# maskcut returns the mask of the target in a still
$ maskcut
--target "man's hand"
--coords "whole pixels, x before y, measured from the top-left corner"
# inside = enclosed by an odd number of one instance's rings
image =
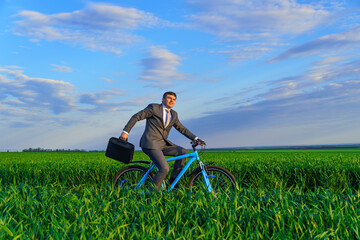
[[[124,132],[123,131],[120,137],[120,139],[125,140],[123,141],[127,141],[128,137],[128,134]]]
[[[202,139],[198,138],[197,140],[201,146],[206,145],[205,141]]]

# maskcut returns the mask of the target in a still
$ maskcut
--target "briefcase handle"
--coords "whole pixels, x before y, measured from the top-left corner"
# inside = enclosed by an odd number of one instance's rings
[[[128,142],[127,138],[126,140],[124,140],[120,138],[122,136],[120,135],[118,139],[119,140],[123,142]]]

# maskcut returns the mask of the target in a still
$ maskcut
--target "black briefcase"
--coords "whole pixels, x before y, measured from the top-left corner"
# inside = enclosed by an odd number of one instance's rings
[[[118,138],[112,137],[109,140],[106,151],[105,156],[124,163],[127,164],[131,162],[133,158],[134,149],[134,145],[128,142]]]

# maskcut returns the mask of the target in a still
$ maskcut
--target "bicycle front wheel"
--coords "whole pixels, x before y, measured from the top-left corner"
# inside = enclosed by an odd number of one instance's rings
[[[234,176],[227,170],[221,167],[215,166],[207,166],[207,176],[210,183],[213,192],[217,193],[219,192],[228,194],[232,192],[232,191],[236,189],[236,182]],[[193,191],[207,191],[207,189],[201,170],[197,170],[191,177],[189,181],[188,187]]]
[[[144,167],[140,166],[132,165],[134,166],[129,166],[122,169],[117,173],[113,179],[113,188],[116,189],[127,189],[136,190],[140,187],[139,186],[140,181],[147,171],[148,169]],[[141,189],[151,189],[152,187],[153,174],[150,172],[147,177],[145,181],[141,186]]]

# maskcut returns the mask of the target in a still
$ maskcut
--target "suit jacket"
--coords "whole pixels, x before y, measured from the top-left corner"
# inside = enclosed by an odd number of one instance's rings
[[[172,117],[171,121],[167,127],[164,127],[163,118],[163,108],[162,104],[149,104],[146,108],[133,115],[128,122],[123,130],[129,133],[132,128],[136,122],[141,120],[146,119],[146,123],[145,130],[140,140],[140,147],[144,148],[153,149],[157,149],[161,148],[166,145],[175,145],[167,139],[170,131],[173,126],[182,134],[192,140],[194,140],[196,136],[192,133],[185,127],[181,124],[178,118],[177,112],[171,109],[170,113]]]

